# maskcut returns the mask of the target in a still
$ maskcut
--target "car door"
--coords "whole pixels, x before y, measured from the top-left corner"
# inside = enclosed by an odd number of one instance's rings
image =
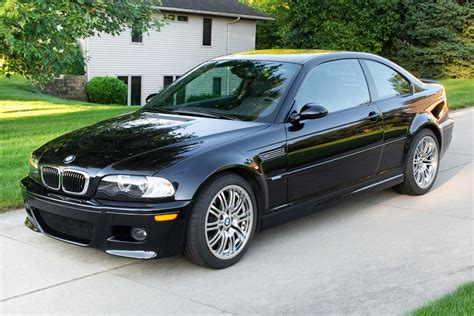
[[[371,103],[367,82],[358,59],[346,59],[323,63],[310,70],[301,84],[295,98],[292,111],[298,113],[304,105],[310,103],[323,105],[328,111],[328,115],[319,119],[306,120],[296,123],[286,122],[287,142],[288,188],[288,202],[293,203],[307,199],[355,184],[375,175],[382,151],[383,137],[383,123],[381,114],[377,106]]]
[[[382,113],[385,127],[384,134],[384,145],[382,157],[378,168],[378,172],[387,172],[401,167],[404,161],[407,134],[414,115],[410,108],[417,101],[422,102],[414,96],[410,81],[397,71],[387,65],[381,63],[373,60],[362,59],[361,64],[365,72],[371,93],[373,102],[376,102]]]

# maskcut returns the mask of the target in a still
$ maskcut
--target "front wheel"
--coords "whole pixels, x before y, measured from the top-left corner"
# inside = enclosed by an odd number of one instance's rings
[[[439,161],[439,145],[436,137],[432,131],[428,129],[423,129],[415,138],[408,152],[406,165],[405,168],[405,181],[396,187],[397,191],[405,194],[414,195],[421,195],[427,193],[433,185],[437,176]]]
[[[219,269],[225,268],[237,263],[247,250],[254,233],[257,219],[256,200],[250,185],[240,176],[233,174],[223,174],[207,185],[199,194],[194,205],[186,234],[185,255],[191,261],[201,266]]]

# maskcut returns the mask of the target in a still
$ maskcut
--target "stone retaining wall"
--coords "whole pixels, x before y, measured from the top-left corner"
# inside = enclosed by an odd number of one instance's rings
[[[87,81],[86,76],[76,75],[62,75],[58,78],[54,79],[43,87],[42,89],[45,93],[62,98],[69,99],[79,100],[83,101],[87,101],[86,86]]]

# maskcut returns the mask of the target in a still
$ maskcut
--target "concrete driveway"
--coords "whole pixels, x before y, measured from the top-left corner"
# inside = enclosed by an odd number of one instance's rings
[[[352,201],[258,234],[248,253],[240,263],[226,270],[216,271],[200,268],[189,263],[182,257],[145,261],[138,261],[109,256],[96,250],[66,244],[32,232],[23,226],[23,210],[0,214],[1,268],[0,313],[58,313],[62,314],[105,313],[129,314],[148,313],[238,313],[389,314],[402,314],[473,279],[473,144],[474,109],[452,113],[456,123],[453,143],[441,164],[440,174],[432,191],[425,196],[417,197],[404,196],[388,190],[363,199]]]

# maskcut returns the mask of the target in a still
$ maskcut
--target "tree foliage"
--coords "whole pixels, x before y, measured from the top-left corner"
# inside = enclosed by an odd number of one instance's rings
[[[363,1],[295,0],[241,0],[245,3],[275,18],[272,22],[262,21],[257,24],[257,48],[293,48],[361,51],[379,54],[389,57],[417,75],[428,78],[464,78],[474,76],[474,5],[473,1],[457,0],[430,1],[424,0],[385,0]]]
[[[289,15],[289,0],[242,0],[242,2],[258,10],[267,14],[275,20],[271,21],[257,21],[256,47],[257,49],[278,48],[284,48],[286,45],[284,39],[289,30],[287,23],[291,19]]]
[[[50,79],[61,70],[64,65],[74,62],[74,53],[77,49],[77,40],[101,33],[106,33],[116,35],[125,29],[134,27],[143,30],[160,27],[161,23],[153,14],[157,11],[153,8],[154,1],[134,0],[0,0],[0,39],[1,59],[3,59],[3,69],[5,73],[17,73],[38,82],[44,82]]]
[[[294,48],[314,48],[340,50],[350,50],[380,53],[391,37],[397,25],[398,15],[396,8],[396,2],[391,0],[383,1],[358,2],[348,1],[328,1],[310,0],[306,1],[290,0],[289,13],[291,19],[287,22],[289,30],[283,42]]]
[[[71,75],[84,75],[86,66],[82,50],[79,44],[77,43],[75,48],[71,50],[71,55],[68,59],[67,58],[68,62],[66,62],[61,65],[61,69],[59,71],[60,74]]]
[[[466,78],[474,76],[474,3],[461,1],[428,2],[424,0],[403,0],[400,4],[401,20],[393,44],[387,53],[396,61],[417,75],[426,78]]]

